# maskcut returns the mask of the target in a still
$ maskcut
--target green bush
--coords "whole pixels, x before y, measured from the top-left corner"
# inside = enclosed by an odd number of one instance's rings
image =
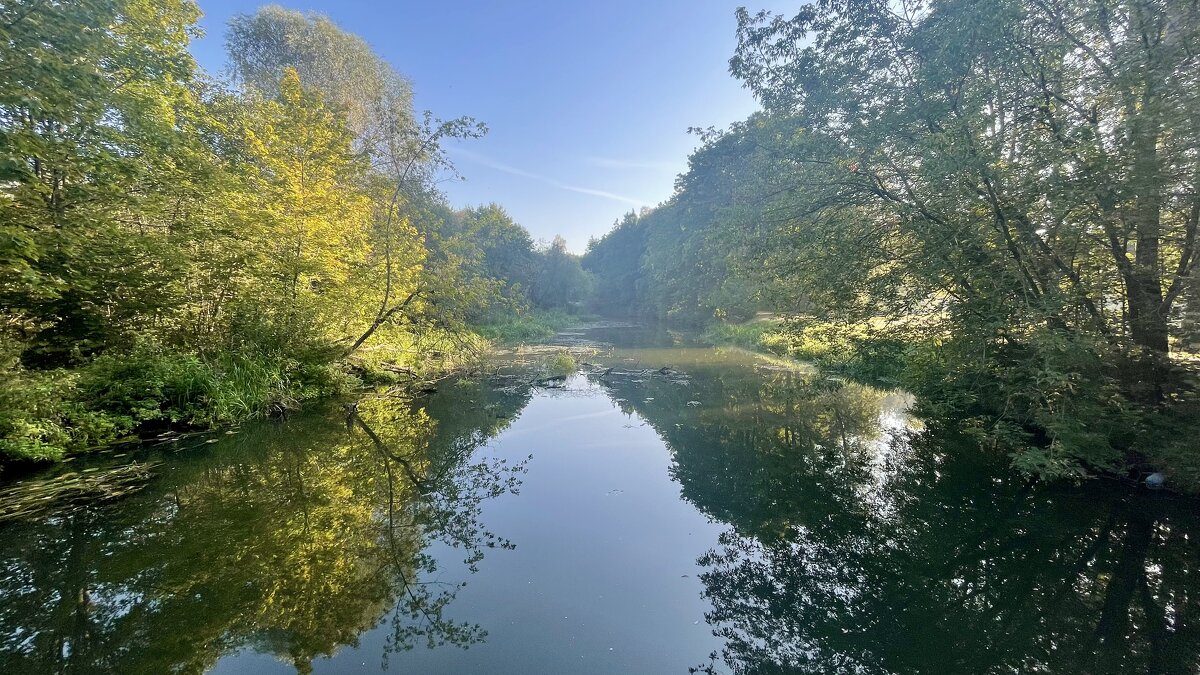
[[[79,388],[79,372],[62,369],[38,371],[24,369],[19,362],[20,345],[4,339],[0,343],[0,460],[51,461],[61,459],[66,452],[110,442],[128,434],[134,425],[130,417],[110,415],[89,406]]]
[[[910,351],[901,384],[915,394],[923,417],[952,422],[985,445],[1010,455],[1014,467],[1026,475],[1048,478],[1078,478],[1093,470],[1119,469],[1134,449],[1146,442],[1144,410],[1122,396],[1114,364],[1104,358],[1100,346],[1086,343],[1084,338],[1048,328],[1030,332],[1020,342],[982,334],[960,334],[946,340],[922,342]]]
[[[212,359],[203,359],[196,355],[144,349],[127,355],[99,357],[86,367],[80,375],[79,395],[92,406],[111,415],[129,419],[135,427],[155,422],[193,426],[209,426],[277,413],[296,408],[300,402],[343,392],[356,382],[334,366],[252,354],[224,354]]]
[[[144,346],[123,354],[106,354],[75,370],[32,371],[21,368],[15,355],[20,350],[6,349],[0,369],[0,458],[11,460],[46,461],[61,459],[65,453],[109,443],[141,430],[173,426],[208,427],[275,414],[296,408],[302,401],[335,395],[357,385],[357,381],[334,364],[306,362],[251,354],[226,354],[212,359]]]
[[[554,375],[569,375],[575,373],[578,367],[575,359],[570,353],[564,350],[556,353],[547,361],[546,368],[549,374]]]
[[[0,457],[12,460],[53,460],[61,458],[65,450],[72,445],[72,435],[66,423],[69,394],[72,388],[70,375],[61,371],[39,372],[31,373],[7,363],[0,376]]]

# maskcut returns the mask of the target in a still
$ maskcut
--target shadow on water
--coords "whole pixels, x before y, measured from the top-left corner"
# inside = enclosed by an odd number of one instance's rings
[[[120,461],[72,469],[79,475],[115,475],[118,498],[59,507],[0,525],[0,672],[201,672],[229,655],[258,651],[302,671],[341,666],[322,660],[384,629],[381,669],[405,650],[488,642],[487,627],[461,619],[485,610],[457,591],[489,550],[512,546],[481,524],[492,498],[514,492],[525,475],[524,457],[486,451],[534,397],[600,396],[653,427],[671,461],[662,485],[724,530],[700,546],[696,565],[717,650],[710,655],[672,644],[655,645],[660,652],[687,652],[679,671],[755,673],[914,673],[919,672],[1192,673],[1200,669],[1200,512],[1196,501],[1096,482],[1078,486],[1028,486],[997,459],[956,437],[931,435],[905,416],[906,397],[774,364],[739,351],[689,347],[670,333],[625,331],[609,325],[585,337],[610,343],[581,388],[539,393],[522,377],[448,384],[421,404],[394,398],[366,398],[349,417],[340,407],[253,427],[215,443],[176,453],[152,449]],[[584,476],[548,474],[569,489],[523,493],[524,507],[543,514],[568,513],[573,491],[595,489]],[[591,448],[620,442],[630,417],[591,412]],[[661,572],[635,557],[609,561],[633,576],[652,578]],[[556,621],[531,595],[523,622]],[[594,583],[578,580],[579,597],[555,599],[583,608]],[[619,623],[652,634],[636,606]],[[527,436],[543,422],[523,419]],[[522,644],[502,652],[520,660]],[[574,441],[542,438],[547,447]],[[497,665],[521,673],[522,662]],[[620,528],[651,527],[632,520]]]
[[[483,501],[517,488],[524,465],[474,456],[476,448],[501,431],[528,400],[528,392],[500,392],[463,382],[440,395],[437,406],[459,411],[448,419],[401,398],[365,398],[349,417],[338,408],[250,428],[215,445],[148,461],[159,469],[142,489],[120,501],[48,513],[33,519],[0,525],[0,671],[8,673],[96,672],[155,673],[204,671],[224,655],[248,648],[293,664],[297,672],[311,672],[313,660],[357,643],[360,632],[389,622],[386,654],[418,647],[473,644],[486,638],[484,627],[445,618],[461,582],[453,568],[437,575],[440,562],[425,550],[434,541],[460,549],[471,572],[487,550],[511,545],[479,524]]]
[[[750,673],[951,673],[1016,672],[1193,673],[1200,669],[1200,526],[1196,501],[1099,482],[1079,486],[1033,487],[1014,477],[1004,464],[960,438],[936,437],[904,423],[904,397],[810,373],[774,368],[730,368],[725,354],[709,365],[692,360],[686,381],[649,375],[597,378],[617,404],[651,422],[673,455],[673,474],[686,500],[728,528],[714,547],[697,561],[711,610],[705,617],[725,646],[695,667],[699,671]],[[650,363],[650,352],[624,354],[624,361]]]

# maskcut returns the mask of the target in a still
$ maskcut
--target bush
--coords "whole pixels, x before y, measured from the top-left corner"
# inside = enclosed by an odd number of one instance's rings
[[[1020,342],[981,334],[959,334],[946,340],[923,342],[910,351],[902,384],[916,395],[921,416],[953,423],[985,445],[1010,455],[1013,467],[1027,475],[1042,478],[1077,478],[1091,471],[1121,469],[1132,450],[1146,442],[1144,410],[1122,396],[1113,361],[1104,358],[1102,348],[1083,337],[1047,328],[1029,332]]]
[[[211,359],[142,345],[128,353],[103,355],[76,370],[29,371],[20,367],[14,347],[0,353],[4,360],[0,367],[0,458],[24,461],[53,461],[67,453],[115,441],[138,431],[174,426],[209,427],[283,412],[297,407],[302,401],[334,395],[348,390],[358,382],[336,366],[324,363],[316,364],[252,354],[229,354]]]
[[[560,351],[553,355],[548,361],[546,367],[549,374],[554,375],[569,375],[575,373],[578,367],[575,359],[568,351]]]
[[[117,417],[128,418],[134,427],[155,423],[209,426],[279,413],[296,408],[300,402],[344,392],[355,381],[333,365],[305,363],[289,359],[251,354],[224,354],[212,359],[203,359],[196,355],[142,348],[128,355],[99,357],[82,370],[79,383],[79,395],[95,408]]]
[[[0,344],[0,459],[20,461],[51,461],[61,459],[66,452],[110,442],[128,434],[134,425],[129,418],[109,415],[89,407],[80,393],[78,385],[79,373],[63,369],[36,371],[25,370],[19,363],[20,346],[4,339]]]
[[[12,460],[55,460],[61,458],[65,450],[72,445],[72,435],[66,424],[68,399],[72,384],[70,376],[60,371],[40,372],[29,372],[7,363],[0,375],[0,457]]]

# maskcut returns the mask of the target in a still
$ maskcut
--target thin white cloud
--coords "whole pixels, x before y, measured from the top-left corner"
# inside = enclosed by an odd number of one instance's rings
[[[549,182],[559,188],[584,194],[596,196],[636,206],[641,206],[650,203],[646,200],[632,198],[601,190],[590,188],[559,183],[551,181]]]
[[[643,160],[627,160],[593,156],[586,158],[587,162],[594,166],[613,169],[641,169],[668,172],[679,172],[682,168],[678,162]]]
[[[649,201],[620,195],[602,190],[568,184],[543,175],[531,172],[502,163],[484,155],[468,150],[454,147],[450,148],[451,152],[477,164],[503,172],[539,181],[557,188],[575,192],[604,198],[623,203],[638,206],[649,204]]]

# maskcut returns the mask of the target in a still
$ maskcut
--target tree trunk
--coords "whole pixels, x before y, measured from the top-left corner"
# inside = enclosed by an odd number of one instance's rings
[[[1143,269],[1138,269],[1131,275],[1128,291],[1128,302],[1131,336],[1135,344],[1151,353],[1156,358],[1165,358],[1169,351],[1167,318],[1161,310],[1162,300],[1162,288],[1160,279],[1157,274]]]

